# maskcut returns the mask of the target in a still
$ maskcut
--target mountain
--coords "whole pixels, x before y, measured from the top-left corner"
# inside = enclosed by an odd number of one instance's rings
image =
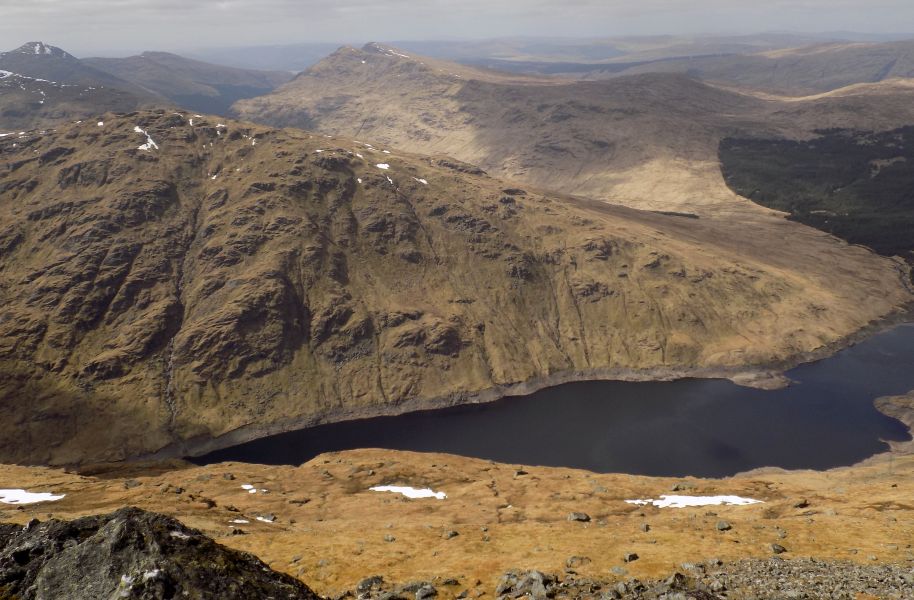
[[[130,88],[129,83],[104,71],[94,68],[61,49],[41,42],[29,42],[14,50],[0,54],[0,69],[29,77],[43,79],[63,84],[104,86]]]
[[[166,104],[165,100],[116,77],[87,65],[61,49],[38,42],[30,42],[15,50],[0,54],[0,132],[45,127],[62,122],[92,118],[107,111],[126,112],[154,104]]]
[[[787,95],[806,95],[829,91],[855,84],[879,82],[894,78],[914,78],[914,40],[887,43],[832,43],[776,50],[744,55],[718,56],[703,56],[652,62],[622,70],[621,74],[652,72],[684,73],[706,80]],[[590,78],[600,77],[600,70],[596,69],[584,76]],[[614,69],[608,76],[615,76],[620,73]]]
[[[728,189],[721,175],[718,149],[722,140],[731,136],[809,138],[819,128],[840,127],[871,130],[897,128],[914,120],[911,88],[890,82],[867,88],[850,89],[824,97],[786,99],[710,85],[681,74],[649,73],[599,81],[571,81],[547,77],[500,73],[422,57],[372,43],[361,50],[345,47],[271,94],[237,103],[234,110],[244,119],[273,125],[304,127],[330,134],[363,137],[418,152],[447,154],[479,166],[499,178],[640,208],[677,211],[754,220],[771,216]]]
[[[729,376],[792,362],[834,344],[910,302],[900,264],[779,217],[748,226],[740,221],[659,214],[507,185],[454,158],[414,156],[353,140],[204,118],[165,110],[138,112],[0,140],[0,406],[0,462],[67,463],[126,459],[150,453],[191,454],[314,423],[488,399],[574,378],[697,375]]]
[[[215,65],[164,52],[146,52],[140,55],[124,58],[83,58],[82,63],[148,90],[186,109],[209,114],[224,114],[236,100],[267,94],[293,77],[287,72],[249,70]]]

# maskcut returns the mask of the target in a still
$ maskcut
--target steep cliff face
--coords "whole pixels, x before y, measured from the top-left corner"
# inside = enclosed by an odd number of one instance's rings
[[[507,187],[457,160],[394,155],[359,142],[159,111],[128,114],[0,140],[0,398],[5,417],[0,424],[0,460],[57,463],[121,459],[168,448],[175,452],[210,447],[213,439],[238,430],[249,436],[316,422],[469,399],[484,390],[568,371],[608,372],[729,368],[786,359],[836,341],[909,301],[895,263],[807,229],[793,239],[774,239],[734,224],[654,214]]]

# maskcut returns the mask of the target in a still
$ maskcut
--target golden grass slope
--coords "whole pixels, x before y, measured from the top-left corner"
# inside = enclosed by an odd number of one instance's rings
[[[298,577],[322,595],[336,595],[375,573],[398,582],[457,577],[459,586],[437,586],[444,598],[469,588],[472,597],[493,593],[500,577],[507,569],[534,569],[562,573],[569,557],[587,557],[573,568],[583,577],[612,580],[669,576],[685,563],[701,563],[712,558],[728,562],[745,557],[770,557],[772,542],[786,547],[785,559],[804,557],[847,560],[864,564],[901,563],[914,559],[911,542],[914,537],[914,456],[882,456],[863,465],[824,472],[778,471],[750,473],[724,479],[653,478],[498,463],[439,454],[420,454],[369,449],[323,455],[298,467],[227,463],[195,468],[186,464],[142,465],[79,475],[58,470],[0,466],[4,486],[67,494],[61,501],[14,509],[0,506],[0,520],[24,523],[31,518],[65,518],[107,512],[127,504],[171,515],[231,547],[252,552],[273,568]],[[625,500],[657,497],[663,494],[732,495],[762,500],[764,504],[675,509],[631,506]],[[446,492],[447,500],[410,500],[395,494],[368,491],[377,485],[404,485]],[[592,518],[589,524],[567,520],[570,512],[584,512]],[[635,562],[623,563],[623,555],[633,551],[641,557]],[[732,528],[721,532],[715,525],[724,519]],[[275,516],[274,522],[257,521],[257,516]],[[252,484],[257,494],[241,488]],[[230,535],[237,528],[248,535]],[[460,534],[447,540],[448,530]],[[621,566],[626,575],[612,573]]]

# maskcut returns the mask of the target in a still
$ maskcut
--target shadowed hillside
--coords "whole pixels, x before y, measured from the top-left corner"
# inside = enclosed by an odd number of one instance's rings
[[[123,79],[165,98],[186,109],[211,114],[225,114],[235,101],[268,93],[292,77],[290,73],[273,71],[260,71],[227,67],[206,63],[163,52],[146,52],[140,55],[124,58],[87,58],[81,62]]]

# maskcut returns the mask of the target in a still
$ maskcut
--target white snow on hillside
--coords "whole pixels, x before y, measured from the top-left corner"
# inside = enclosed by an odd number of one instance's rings
[[[725,505],[728,506],[743,506],[761,503],[763,502],[758,500],[729,495],[713,496],[694,496],[672,495],[662,495],[657,499],[648,499],[626,500],[626,503],[640,506],[651,505],[660,508],[679,508],[713,506]]]
[[[134,126],[134,130],[136,133],[140,133],[146,136],[146,142],[138,147],[139,150],[148,151],[154,148],[158,151],[159,147],[156,143],[146,131],[138,126]]]
[[[434,499],[443,500],[447,498],[446,492],[436,492],[428,488],[419,489],[407,486],[374,486],[369,491],[398,493],[408,498],[415,499],[436,498]]]
[[[22,505],[44,502],[57,501],[65,497],[65,494],[57,495],[45,492],[31,492],[21,489],[0,489],[0,503]]]

